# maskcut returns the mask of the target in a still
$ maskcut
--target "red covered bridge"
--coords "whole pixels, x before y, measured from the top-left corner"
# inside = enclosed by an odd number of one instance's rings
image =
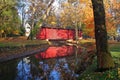
[[[40,28],[40,30],[36,37],[38,39],[43,39],[56,40],[62,40],[75,39],[75,30],[74,29],[70,29],[56,28],[47,27],[44,27]],[[82,32],[80,31],[78,31],[78,36],[81,37],[82,36]]]

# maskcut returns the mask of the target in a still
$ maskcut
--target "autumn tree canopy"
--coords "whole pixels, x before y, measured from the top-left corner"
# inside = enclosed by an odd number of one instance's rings
[[[4,27],[0,27],[2,29],[0,30],[1,36],[2,36],[6,34],[10,34],[13,33],[18,34],[20,31],[16,29],[17,31],[12,32],[9,25],[9,27],[6,27],[8,24],[12,24],[19,23],[19,27],[20,25],[20,18],[18,18],[18,14],[23,15],[21,21],[22,23],[29,22],[33,29],[36,26],[41,26],[42,24],[46,24],[50,26],[54,26],[66,28],[75,28],[75,26],[76,26],[83,31],[83,35],[86,35],[91,37],[94,38],[94,21],[92,4],[90,0],[53,0],[15,0],[7,1],[6,3],[6,0],[2,0],[2,2],[0,2],[0,14],[1,22],[7,22],[3,24],[1,23],[0,25],[3,25]],[[120,4],[119,0],[104,0],[106,17],[106,26],[108,34],[108,36],[116,36],[116,26],[118,26],[120,21],[120,14],[119,16],[120,10]],[[15,23],[11,22],[10,23],[10,19],[12,19],[9,15],[13,16],[12,15],[10,12],[14,12],[14,14],[15,16],[16,14],[16,19],[14,16],[15,21]],[[22,14],[18,13],[17,14],[17,9],[20,11],[21,9]],[[13,6],[19,6],[17,7],[19,8],[14,8],[13,10]],[[21,2],[18,4],[16,4],[16,1]],[[21,1],[24,3],[26,4],[22,5]],[[34,31],[37,31],[36,27]],[[9,18],[9,22],[8,20],[5,20]],[[25,8],[26,6],[27,8],[27,9]],[[13,28],[18,28],[16,27],[15,27]],[[56,3],[57,1],[57,5]],[[23,26],[22,24],[21,26]],[[36,34],[35,32],[34,34]],[[56,6],[58,7],[55,7]],[[7,15],[9,16],[6,16]],[[6,17],[3,17],[4,16]]]

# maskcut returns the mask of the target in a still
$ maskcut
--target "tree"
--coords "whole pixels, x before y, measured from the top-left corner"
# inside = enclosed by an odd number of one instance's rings
[[[28,0],[28,1],[30,5],[27,13],[29,18],[28,19],[31,24],[30,23],[31,27],[31,31],[30,36],[29,36],[32,41],[33,37],[33,33],[32,33],[36,25],[36,24],[40,24],[38,25],[39,27],[42,26],[45,22],[45,20],[49,14],[51,9],[52,9],[52,5],[54,1],[55,0]]]
[[[90,36],[88,37],[94,38],[94,19],[89,17],[90,18],[85,18],[84,23],[85,26],[83,26],[82,31],[83,31],[83,35],[86,36]]]
[[[19,16],[21,20],[20,33],[20,35],[23,35],[21,36],[25,35],[25,25],[24,27],[25,23],[25,21],[27,14],[26,16],[26,11],[28,4],[27,5],[27,0],[17,0],[17,8],[19,15]]]
[[[57,28],[56,24],[57,26],[57,20],[56,16],[54,12],[53,12],[47,17],[46,21],[45,21],[48,26],[55,27],[56,26]]]
[[[77,34],[77,26],[79,30],[80,28],[82,31],[83,36],[88,36],[94,38],[94,27],[93,12],[91,5],[92,7],[92,5],[90,0],[78,0],[80,1],[76,0],[69,0],[69,1],[62,4],[62,9],[63,7],[62,11],[63,10],[61,14],[61,21],[60,21],[63,27],[67,27],[66,26],[71,28],[72,27],[73,29],[73,26],[76,30],[76,36]]]
[[[95,28],[95,32],[96,46],[97,61],[97,65],[98,69],[102,70],[107,69],[113,68],[115,66],[110,53],[108,49],[107,33],[106,29],[105,18],[105,12],[104,7],[103,0],[91,0],[92,2],[93,9],[94,15]]]
[[[94,24],[93,13],[92,4],[90,0],[80,0],[81,5],[85,6],[84,7],[82,10],[82,13],[84,13],[84,18],[82,19],[84,24],[84,26],[82,26],[83,37],[84,36],[88,36],[92,38],[94,38]]]
[[[16,1],[15,0],[5,1],[7,0],[2,0],[0,3],[0,37],[4,37],[16,35],[17,34],[18,36],[19,32],[19,25],[20,21],[18,15],[16,7]]]
[[[112,0],[110,6],[111,4],[111,10],[112,10],[111,14],[112,14],[116,23],[116,27],[120,22],[120,0]]]
[[[73,0],[75,1],[72,0],[69,0],[69,1],[62,4],[62,9],[63,7],[62,11],[63,10],[61,13],[60,19],[61,18],[60,20],[62,27],[66,28],[67,27],[76,29],[75,30],[75,38],[77,42],[78,39],[78,29],[81,28],[82,21],[83,17],[82,18],[83,15],[82,10],[82,6],[81,6],[79,1],[77,0],[78,1]]]
[[[104,4],[105,4],[105,13],[106,13],[106,28],[107,28],[108,36],[110,39],[112,38],[113,40],[116,35],[116,29],[117,27],[116,27],[117,19],[115,19],[115,15],[114,14],[115,14],[115,11],[113,10],[113,5],[115,5],[115,3],[114,2],[117,1],[115,0],[113,1],[113,0],[104,0]],[[119,17],[118,15],[117,17]],[[111,1],[112,1],[112,2]],[[117,5],[117,4],[116,5]]]

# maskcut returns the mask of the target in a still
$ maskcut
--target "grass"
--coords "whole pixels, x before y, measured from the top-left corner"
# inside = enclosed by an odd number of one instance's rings
[[[110,50],[113,56],[115,54],[120,54],[120,43],[116,43],[118,44],[110,44],[109,47],[110,45]]]
[[[113,59],[117,65],[114,69],[108,70],[104,72],[95,72],[95,69],[97,68],[97,64],[96,61],[97,63],[96,59],[95,59],[93,64],[84,71],[79,78],[79,80],[120,80],[120,74],[118,70],[119,68],[120,70],[120,43],[116,43],[118,44],[112,44],[108,45],[110,46],[110,51],[113,58]]]
[[[23,39],[17,38],[19,39],[6,40],[0,41],[0,59],[4,58],[3,59],[10,57],[12,55],[24,55],[22,53],[27,51],[31,51],[39,49],[42,47],[45,47],[42,45],[47,44],[49,43],[45,40],[29,40]]]
[[[20,37],[10,37],[4,38],[0,38],[0,47],[4,47],[2,48],[7,47],[22,47],[26,46],[37,45],[45,44],[49,43],[45,40],[27,40],[27,37],[23,36],[18,36]]]
[[[14,41],[16,42],[12,41],[4,42],[0,42],[0,47],[18,47],[23,46],[36,45],[47,44],[47,41],[43,40],[24,40],[26,41],[22,40],[24,41]]]
[[[87,69],[84,73],[83,72],[79,78],[79,80],[119,80],[118,77],[117,73],[117,69],[114,69],[103,72],[95,72],[96,66],[97,65],[96,62],[95,60],[94,64],[93,64],[89,67]]]
[[[120,58],[120,52],[115,52],[111,51],[111,55],[114,57]]]

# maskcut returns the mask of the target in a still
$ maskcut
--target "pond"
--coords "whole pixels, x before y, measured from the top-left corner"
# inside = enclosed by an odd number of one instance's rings
[[[89,65],[88,62],[84,62],[83,58],[82,56],[87,53],[83,53],[83,49],[81,47],[77,46],[70,46],[62,45],[60,46],[51,46],[45,51],[38,53],[34,54],[36,55],[32,55],[22,58],[21,58],[14,60],[8,61],[0,64],[0,80],[76,80],[80,75],[86,68]]]

